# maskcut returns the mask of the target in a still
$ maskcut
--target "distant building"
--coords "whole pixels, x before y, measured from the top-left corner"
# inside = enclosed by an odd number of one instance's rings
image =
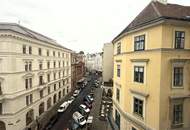
[[[52,116],[51,110],[71,91],[71,53],[72,51],[60,45],[53,40],[29,29],[24,27],[17,24],[4,23],[0,23],[0,130],[36,130],[37,128],[42,129]]]
[[[113,44],[111,43],[106,43],[105,45],[104,43],[103,51],[102,70],[103,82],[107,83],[111,81],[112,81],[113,75]]]
[[[146,7],[113,41],[114,47],[114,64],[113,103],[113,114],[115,129],[122,130],[190,130],[190,6],[185,6],[167,3],[167,0],[152,0]]]
[[[85,63],[87,70],[92,72],[93,71],[100,72],[101,74],[102,70],[102,53],[95,53],[93,54],[87,54],[85,58]]]
[[[77,87],[77,82],[81,80],[83,77],[85,73],[85,64],[84,53],[72,53],[72,60],[71,64],[72,68],[71,71],[72,71],[71,75],[72,79],[71,77],[72,85],[71,84],[73,90],[74,89]]]

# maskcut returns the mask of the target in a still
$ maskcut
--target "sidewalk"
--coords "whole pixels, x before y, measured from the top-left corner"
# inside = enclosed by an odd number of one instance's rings
[[[102,98],[102,92],[103,92],[102,88],[96,88],[94,92],[95,100],[93,104],[93,107],[89,116],[93,116],[93,122],[91,127],[90,130],[108,130],[108,126],[109,127],[107,123],[107,121],[103,121],[99,120],[100,115],[100,111]],[[83,129],[86,130],[86,128]]]

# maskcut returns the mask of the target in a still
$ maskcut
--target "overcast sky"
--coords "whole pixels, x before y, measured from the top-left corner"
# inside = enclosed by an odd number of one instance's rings
[[[18,23],[20,20],[20,24],[40,33],[54,39],[59,43],[70,49],[77,51],[83,50],[85,52],[98,52],[102,51],[103,44],[109,42],[129,24],[138,14],[151,0],[1,0],[0,9],[0,22],[13,22]],[[175,3],[190,6],[190,0],[168,0],[169,3]]]

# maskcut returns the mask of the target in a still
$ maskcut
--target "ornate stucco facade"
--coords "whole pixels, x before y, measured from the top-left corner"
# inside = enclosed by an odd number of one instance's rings
[[[190,27],[189,22],[190,10],[189,6],[184,6],[173,4],[163,3],[163,1],[155,0],[150,3],[113,41],[114,47],[114,69],[113,108],[113,116],[117,129],[124,130],[190,130],[190,86],[189,82],[190,76]]]
[[[70,92],[71,84],[71,50],[67,49],[62,46],[58,44],[53,40],[31,30],[16,24],[2,23],[0,25],[0,130],[23,130],[30,127],[30,125],[35,123],[38,117],[39,120],[49,109],[50,111],[54,105],[55,105]],[[36,126],[31,128],[36,129]]]

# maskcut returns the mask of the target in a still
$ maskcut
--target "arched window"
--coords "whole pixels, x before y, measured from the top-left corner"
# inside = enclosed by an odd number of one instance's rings
[[[44,111],[44,102],[42,102],[39,106],[39,115],[41,115]]]
[[[2,121],[0,121],[0,130],[6,130],[6,127],[4,122]]]
[[[27,112],[26,117],[26,125],[29,125],[34,119],[34,112],[32,108],[31,110]]]
[[[51,106],[52,101],[51,100],[51,96],[47,101],[47,108],[48,110]]]
[[[55,94],[53,98],[53,103],[55,104],[57,99],[57,95]]]

